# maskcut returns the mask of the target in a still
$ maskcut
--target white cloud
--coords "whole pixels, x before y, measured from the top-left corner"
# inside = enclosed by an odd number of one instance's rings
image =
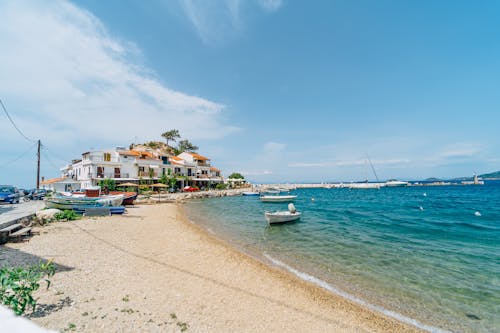
[[[64,0],[47,2],[0,2],[2,17],[0,21],[0,78],[0,90],[4,101],[15,115],[19,125],[34,137],[40,137],[53,142],[62,142],[66,145],[80,141],[90,141],[96,138],[104,144],[128,143],[135,137],[142,139],[159,139],[159,134],[168,129],[177,128],[186,137],[194,141],[209,138],[220,138],[239,129],[224,125],[221,114],[225,106],[219,103],[173,90],[167,87],[153,75],[153,71],[140,65],[140,51],[134,44],[111,37],[102,23],[94,15]],[[9,124],[2,121],[1,130]]]
[[[482,148],[480,144],[474,143],[455,143],[457,144],[452,144],[444,147],[439,153],[440,157],[448,159],[453,158],[465,158],[472,157],[477,155],[481,152]]]
[[[192,25],[196,33],[205,44],[210,45],[214,45],[223,43],[239,35],[244,29],[246,20],[245,17],[250,11],[249,2],[237,0],[208,1],[202,0],[178,0],[182,9],[191,25]],[[269,13],[275,12],[281,8],[282,4],[282,0],[257,0],[256,4],[259,9]],[[167,2],[167,5],[173,5]]]
[[[188,19],[195,29],[196,32],[205,44],[217,44],[235,35],[238,31],[241,25],[240,10],[240,0],[213,1],[193,0],[181,0],[180,3]]]
[[[285,150],[286,146],[286,144],[274,142],[268,142],[263,145],[263,152],[266,153],[273,154]]]
[[[281,0],[258,0],[259,5],[265,10],[269,12],[273,12],[279,10],[281,7],[283,3],[283,1]]]

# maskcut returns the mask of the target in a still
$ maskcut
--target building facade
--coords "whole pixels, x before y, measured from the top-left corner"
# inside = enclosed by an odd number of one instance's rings
[[[170,156],[157,151],[133,150],[117,147],[116,149],[91,151],[83,153],[81,159],[73,160],[71,164],[61,168],[62,176],[78,181],[83,189],[98,185],[102,179],[112,179],[118,184],[128,182],[133,182],[139,184],[153,184],[166,177],[170,178],[175,177],[179,189],[187,185],[208,188],[224,181],[219,170],[211,166],[210,159],[198,154],[185,152],[177,156]]]

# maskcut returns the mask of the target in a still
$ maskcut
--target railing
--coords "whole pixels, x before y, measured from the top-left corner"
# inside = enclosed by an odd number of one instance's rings
[[[88,178],[104,178],[102,179],[109,178],[130,178],[130,175],[127,173],[119,173],[109,172],[106,172],[102,173],[90,173],[88,174]]]
[[[104,157],[100,156],[95,156],[91,155],[89,159],[90,161],[95,162],[102,162],[119,163],[118,158],[114,157],[112,157],[108,160],[105,160]]]

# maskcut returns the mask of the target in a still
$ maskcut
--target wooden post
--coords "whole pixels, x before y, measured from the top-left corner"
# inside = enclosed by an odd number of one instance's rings
[[[37,157],[37,173],[36,188],[39,189],[40,185],[40,157],[41,141],[39,140],[38,139]]]

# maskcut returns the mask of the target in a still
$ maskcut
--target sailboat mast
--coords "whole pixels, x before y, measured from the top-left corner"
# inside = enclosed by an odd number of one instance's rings
[[[379,181],[379,179],[372,163],[368,156],[367,157],[369,162],[372,170],[374,174],[377,181],[378,183]]]

